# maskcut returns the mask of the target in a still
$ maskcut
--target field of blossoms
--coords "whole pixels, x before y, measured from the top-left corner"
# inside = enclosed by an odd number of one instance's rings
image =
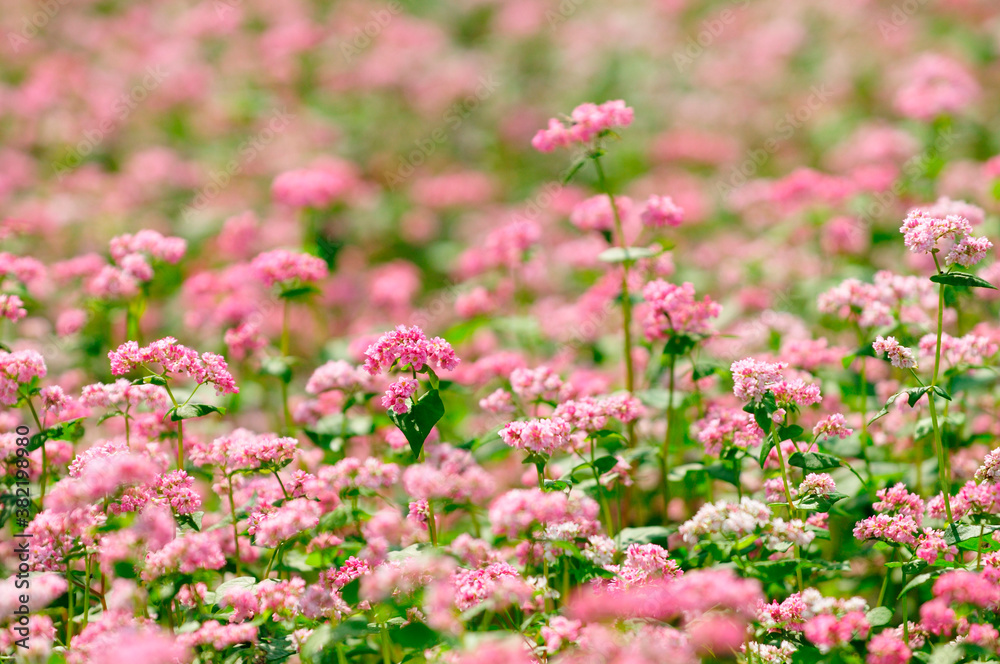
[[[702,664],[949,664],[1000,661],[1000,190],[1000,9],[995,0],[317,0],[3,0],[0,25],[0,660],[23,664]]]

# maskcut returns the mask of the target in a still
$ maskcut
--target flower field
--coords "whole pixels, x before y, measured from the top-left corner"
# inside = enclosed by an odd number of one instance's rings
[[[579,0],[162,0],[4,0],[0,87],[0,660],[36,664],[489,664],[949,664],[1000,661],[1000,126],[1000,11],[993,0],[626,0],[604,3]]]

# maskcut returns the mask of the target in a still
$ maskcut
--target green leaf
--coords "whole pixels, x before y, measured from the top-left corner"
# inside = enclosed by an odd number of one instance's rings
[[[444,405],[437,389],[431,389],[418,399],[417,403],[412,406],[408,413],[398,414],[391,410],[389,412],[389,417],[405,436],[415,457],[419,456],[424,443],[433,427],[443,416],[445,412]]]
[[[423,650],[435,644],[439,639],[438,634],[426,625],[418,622],[412,622],[402,627],[397,633],[393,634],[392,640],[405,648],[410,648]]]
[[[804,433],[803,427],[796,425],[792,425],[785,427],[781,427],[778,431],[779,437],[783,440],[788,440],[796,438]]]
[[[711,477],[730,484],[734,486],[739,486],[739,477],[735,469],[730,464],[716,463],[705,467],[705,472]]]
[[[840,458],[829,454],[809,452],[805,453],[797,452],[792,454],[788,461],[791,466],[798,467],[811,472],[817,472],[841,466],[842,464]]]
[[[754,409],[753,414],[755,420],[758,426],[763,430],[765,434],[769,433],[772,427],[773,422],[765,407],[760,406]]]
[[[904,595],[911,590],[921,585],[931,579],[933,575],[930,573],[924,573],[910,579],[906,585],[901,589],[900,594]]]
[[[311,285],[303,285],[305,286],[300,286],[283,289],[279,294],[280,298],[289,300],[305,298],[312,294],[320,292],[319,289]]]
[[[546,479],[543,483],[543,490],[548,491],[565,491],[571,489],[572,485],[568,482],[564,480],[556,480]]]
[[[668,529],[662,526],[647,526],[643,527],[634,527],[622,529],[619,533],[620,548],[624,549],[631,544],[640,544],[659,543],[665,545],[670,533]]]
[[[132,381],[132,385],[151,384],[161,386],[166,386],[167,383],[166,379],[159,375],[149,375]]]
[[[766,462],[768,456],[771,450],[774,446],[773,438],[770,436],[766,436],[762,444],[759,459],[760,466],[763,468]]]
[[[618,459],[613,456],[605,456],[596,460],[593,464],[597,467],[598,474],[603,474],[609,471],[617,465]]]
[[[604,251],[598,255],[598,260],[608,263],[621,263],[632,262],[639,259],[652,257],[660,254],[659,249],[655,249],[648,247],[614,247]]]
[[[687,354],[690,350],[694,348],[698,340],[690,335],[682,334],[674,334],[669,337],[666,342],[664,348],[664,354],[670,356],[679,356]]]
[[[948,643],[935,646],[927,660],[928,664],[955,664],[963,658],[963,651],[961,646],[953,643]]]
[[[215,590],[216,602],[221,601],[229,591],[235,590],[248,589],[253,587],[257,582],[256,577],[246,576],[241,576],[226,581],[219,585]]]
[[[888,608],[883,606],[879,606],[867,612],[866,617],[867,621],[872,627],[876,627],[888,624],[891,620],[893,616],[893,612]]]
[[[194,404],[186,404],[178,406],[168,411],[171,421],[178,421],[196,418],[213,413],[225,414],[225,408],[208,404],[196,403]]]
[[[698,364],[693,367],[692,372],[692,379],[696,381],[716,373],[722,371],[722,367],[708,364]]]
[[[945,274],[937,274],[930,277],[932,282],[941,284],[967,288],[980,288],[997,289],[997,287],[986,281],[969,273],[959,272],[953,272]]]

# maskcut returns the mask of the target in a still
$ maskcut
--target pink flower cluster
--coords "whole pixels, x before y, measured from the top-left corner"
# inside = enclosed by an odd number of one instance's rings
[[[666,226],[675,227],[680,226],[683,221],[684,210],[680,207],[668,196],[652,195],[646,202],[639,216],[645,226],[652,228],[661,228]]]
[[[360,368],[342,360],[332,360],[320,366],[313,372],[306,385],[306,393],[317,395],[330,390],[338,390],[346,392],[369,389],[372,382],[369,374]]]
[[[386,390],[381,402],[383,407],[391,410],[397,414],[403,414],[409,412],[411,407],[410,400],[416,392],[418,387],[418,382],[411,378],[402,377],[390,384]]]
[[[945,247],[938,246],[941,239],[950,241],[950,248],[945,260],[946,265],[958,264],[969,267],[981,261],[993,245],[986,237],[971,237],[972,225],[968,219],[954,214],[941,218],[935,217],[920,209],[915,209],[908,214],[899,230],[904,236],[904,243],[911,252],[918,254],[936,253]]]
[[[388,370],[398,361],[401,368],[408,366],[415,371],[420,371],[425,365],[440,370],[454,370],[459,362],[450,344],[439,336],[429,340],[418,326],[408,327],[400,325],[395,330],[385,333],[366,350],[364,367],[373,377]]]
[[[673,335],[688,335],[697,336],[710,334],[712,331],[709,325],[710,320],[719,316],[721,312],[721,306],[706,296],[701,300],[696,300],[694,285],[688,282],[679,286],[662,280],[655,280],[646,284],[642,292],[648,308],[643,324],[646,338],[651,341],[665,339]]]
[[[0,318],[4,318],[12,322],[16,322],[24,318],[27,314],[23,301],[19,296],[11,294],[0,294]]]
[[[567,421],[573,428],[593,432],[606,428],[609,419],[616,419],[624,423],[633,422],[644,412],[644,407],[639,399],[629,394],[621,394],[597,398],[591,397],[585,397],[560,403],[553,413],[552,418]]]
[[[224,470],[227,474],[240,470],[258,469],[264,467],[281,467],[293,459],[297,449],[298,442],[295,438],[278,436],[272,433],[258,434],[243,428],[238,428],[229,434],[215,439],[210,443],[200,443],[196,440],[190,450],[190,459],[197,464],[214,465]]]
[[[306,168],[283,172],[276,177],[272,184],[272,195],[277,202],[296,208],[310,208],[323,209],[346,194],[358,182],[351,165],[338,163],[316,168]]]
[[[892,336],[884,338],[880,335],[878,335],[872,345],[875,352],[881,354],[883,353],[887,355],[892,365],[899,368],[917,368],[917,363],[910,349],[902,345]]]
[[[570,436],[572,428],[569,422],[557,417],[510,422],[498,433],[505,444],[516,449],[525,451],[535,454],[550,456],[557,452],[567,450],[572,444]]]
[[[226,394],[237,394],[239,390],[224,358],[216,353],[205,352],[200,355],[194,350],[181,345],[174,337],[166,337],[141,348],[135,341],[129,341],[123,344],[115,351],[109,352],[112,374],[117,375],[127,374],[141,365],[151,371],[150,365],[159,365],[166,375],[188,376],[200,385],[209,384],[215,388],[217,395]]]
[[[255,277],[269,287],[279,284],[316,282],[326,277],[328,273],[327,264],[320,258],[308,254],[281,249],[277,249],[257,255],[251,263],[251,269]]]
[[[29,383],[32,379],[46,377],[47,369],[43,358],[38,352],[31,350],[25,350],[10,352],[0,349],[0,404],[13,407],[18,401],[18,386]]]
[[[625,128],[633,122],[634,111],[621,100],[614,100],[598,105],[590,103],[580,105],[572,111],[569,126],[554,118],[549,120],[547,129],[539,130],[532,140],[532,146],[541,152],[551,152],[557,147],[570,147],[575,143],[588,144],[605,133],[617,128]]]
[[[737,398],[744,402],[760,403],[768,389],[782,380],[782,372],[788,365],[784,362],[771,363],[750,358],[746,358],[735,362],[730,366],[734,383],[734,393]]]

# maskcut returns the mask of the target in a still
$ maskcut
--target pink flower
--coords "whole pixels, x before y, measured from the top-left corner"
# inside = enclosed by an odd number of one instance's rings
[[[112,374],[121,375],[128,373],[140,366],[160,365],[165,373],[189,377],[199,384],[210,384],[215,388],[217,395],[226,394],[235,394],[239,391],[223,357],[215,353],[205,352],[200,355],[195,351],[180,344],[172,337],[166,337],[141,348],[135,341],[129,341],[123,344],[115,351],[109,352]]]
[[[666,226],[676,227],[682,225],[684,210],[676,205],[670,197],[653,195],[646,202],[645,206],[640,215],[643,224],[652,228],[660,228]]]
[[[298,498],[287,502],[277,509],[261,514],[256,512],[251,518],[251,524],[248,529],[248,534],[254,535],[256,545],[266,547],[274,547],[282,542],[316,526],[322,513],[322,507],[319,502],[303,498]]]
[[[868,654],[866,660],[867,664],[906,664],[912,658],[912,651],[902,639],[890,630],[886,630],[873,637],[868,644]]]
[[[567,421],[554,417],[550,419],[537,419],[526,421],[515,421],[508,424],[501,430],[499,434],[504,443],[516,449],[527,451],[531,453],[549,456],[558,451],[562,451],[568,448],[571,442],[570,438],[571,428]]]
[[[368,389],[371,385],[371,377],[364,371],[343,360],[332,360],[317,368],[307,382],[306,391],[310,394],[316,395],[333,389],[349,392],[361,389]]]
[[[614,212],[611,206],[609,198],[605,195],[597,195],[586,199],[577,204],[570,215],[570,223],[581,231],[612,231],[615,227]],[[615,203],[621,217],[627,217],[631,210],[632,202],[627,196],[615,196]]]
[[[834,480],[828,473],[811,473],[804,478],[799,487],[799,491],[801,495],[827,496],[836,491],[836,485]]]
[[[721,306],[706,296],[700,301],[695,299],[694,285],[686,281],[681,287],[662,280],[648,282],[643,289],[643,296],[648,306],[647,313],[643,321],[646,338],[651,341],[665,339],[673,335],[692,335],[697,336],[710,334],[712,330],[709,325],[710,319],[717,318],[721,312]]]
[[[888,357],[892,365],[899,368],[916,368],[917,364],[910,349],[903,346],[892,336],[883,338],[880,334],[873,343],[873,348],[876,353],[885,353]]]
[[[358,182],[353,167],[345,162],[319,168],[309,168],[287,171],[277,176],[272,184],[272,195],[277,202],[296,208],[325,208],[344,195]]]
[[[854,431],[847,426],[845,415],[839,413],[835,413],[824,418],[814,426],[812,433],[818,438],[825,438],[829,439],[836,438],[845,439]]]
[[[979,237],[965,236],[958,243],[954,245],[945,258],[946,265],[959,264],[965,267],[970,267],[978,263],[985,258],[989,250],[993,248],[992,242],[985,237]]]
[[[401,369],[407,366],[418,372],[426,365],[439,370],[452,370],[458,365],[459,361],[449,343],[440,337],[428,339],[420,328],[415,326],[409,328],[400,325],[395,330],[385,333],[365,351],[365,371],[374,376],[386,371],[398,361]]]
[[[111,240],[110,247],[111,256],[118,264],[123,266],[122,261],[130,255],[145,254],[157,260],[173,264],[179,262],[186,252],[186,241],[178,237],[166,237],[158,232],[151,230],[142,230],[135,234],[126,234],[115,237]]]
[[[391,410],[397,414],[403,414],[410,411],[410,400],[416,392],[418,387],[418,382],[411,378],[402,377],[393,382],[387,389],[381,401],[383,407]]]
[[[940,54],[924,54],[908,69],[906,82],[897,93],[894,102],[896,109],[904,116],[928,122],[939,115],[961,112],[978,98],[981,92],[978,82],[961,63]]]
[[[587,144],[604,133],[616,128],[628,127],[633,121],[634,113],[621,99],[598,105],[589,103],[578,106],[572,112],[568,127],[556,119],[550,119],[547,129],[539,130],[532,140],[533,147],[541,152],[550,152],[557,147],[568,147],[575,143]]]
[[[783,362],[771,363],[747,358],[734,362],[731,367],[734,383],[734,393],[736,397],[745,402],[751,402],[759,403],[768,389],[782,379],[781,372],[787,367],[787,363]]]
[[[0,318],[6,318],[12,322],[16,322],[26,316],[27,312],[24,307],[24,303],[19,296],[11,294],[0,294]]]
[[[38,352],[31,350],[8,352],[0,349],[0,404],[12,406],[18,402],[18,388],[20,384],[25,384],[36,378],[42,378],[46,376],[47,370],[44,360]]]
[[[252,272],[256,278],[269,287],[279,283],[283,284],[292,283],[305,283],[318,281],[326,277],[328,273],[327,264],[322,259],[308,254],[294,252],[283,249],[277,249],[260,254],[254,258],[251,264]]]

